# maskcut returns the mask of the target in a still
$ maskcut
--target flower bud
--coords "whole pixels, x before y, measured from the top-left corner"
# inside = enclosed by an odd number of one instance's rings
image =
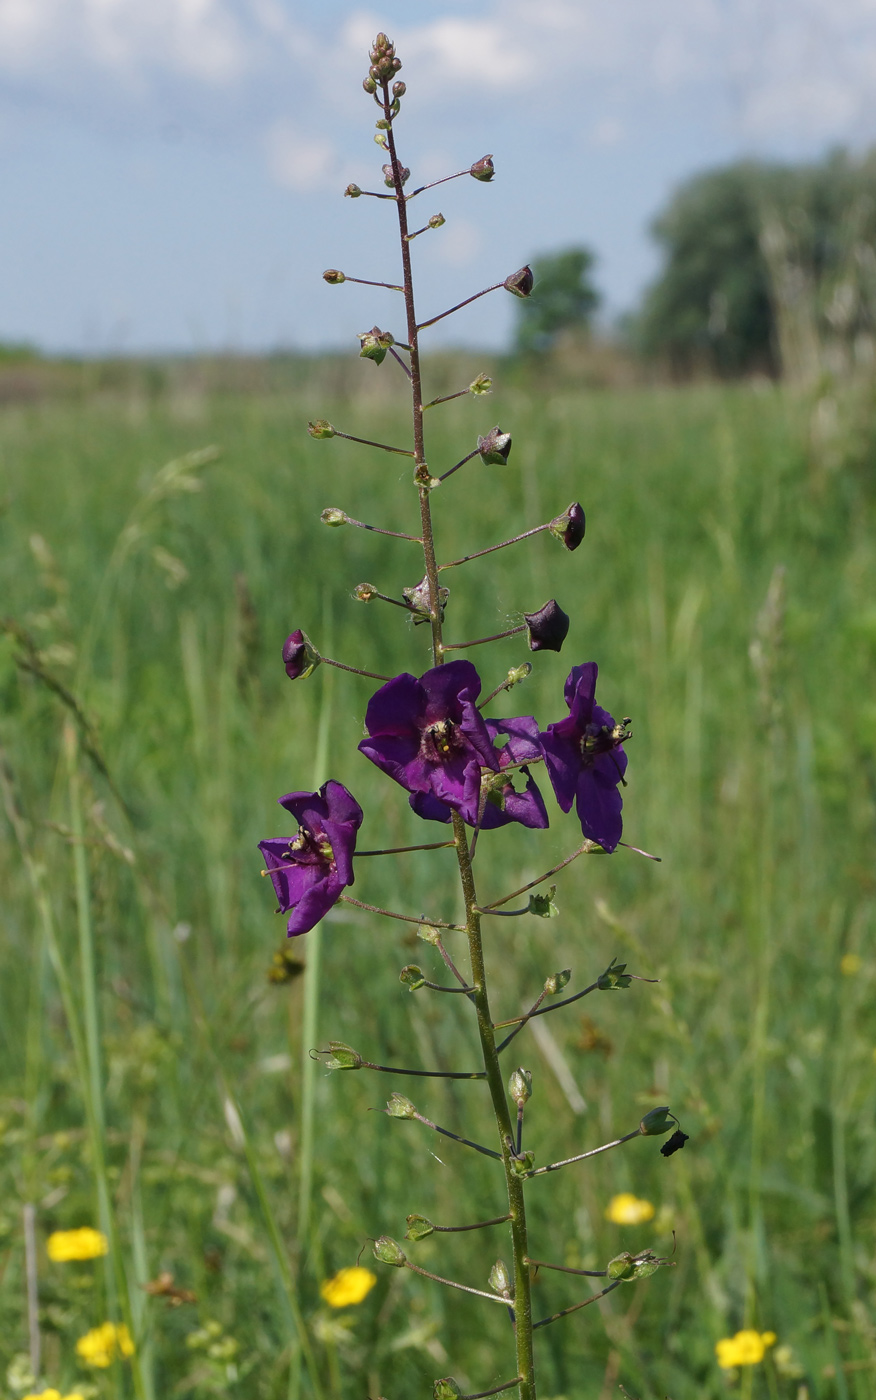
[[[527,1151],[520,1157],[511,1155],[511,1168],[515,1175],[524,1176],[531,1172],[534,1166],[535,1159],[535,1155],[533,1151]]]
[[[390,332],[383,332],[379,327],[374,326],[370,331],[356,335],[360,342],[360,357],[372,359],[378,365],[382,363],[389,349],[394,343],[394,339]]]
[[[640,1122],[639,1130],[642,1135],[665,1135],[673,1126],[677,1126],[677,1120],[668,1107],[658,1107],[648,1112]]]
[[[344,273],[336,269],[327,269],[323,274],[323,278],[329,285],[339,285],[346,280]]]
[[[492,391],[492,378],[483,373],[480,373],[469,385],[469,392],[476,396],[488,394]]]
[[[497,1260],[491,1270],[489,1277],[489,1283],[493,1291],[501,1295],[509,1295],[511,1288],[511,1278],[506,1265],[502,1260]]]
[[[345,197],[357,198],[361,196],[362,192],[360,187],[354,183],[349,183],[344,192]]]
[[[631,985],[632,976],[625,973],[626,964],[619,964],[613,958],[611,963],[604,973],[597,978],[597,989],[602,990],[625,989]]]
[[[545,649],[559,652],[568,633],[570,625],[570,618],[560,607],[555,600],[549,600],[541,609],[532,614],[524,614],[529,633],[529,648],[534,652]]]
[[[440,228],[446,221],[442,213],[431,215],[428,221],[428,227],[432,229]]]
[[[415,965],[407,965],[401,971],[399,977],[400,982],[412,992],[421,988],[424,984],[426,979],[422,969]]]
[[[320,517],[321,523],[330,527],[336,528],[348,523],[349,518],[344,511],[339,508],[329,507],[322,510]]]
[[[375,124],[376,129],[381,130],[388,130],[391,126],[391,122],[385,118],[381,118],[376,121]]]
[[[372,1250],[374,1257],[380,1262],[395,1267],[402,1267],[406,1262],[406,1256],[396,1241],[387,1235],[383,1235],[373,1242]]]
[[[316,439],[324,439],[333,437],[336,433],[335,429],[329,421],[324,419],[319,419],[308,423],[307,427],[310,435]]]
[[[485,465],[503,465],[507,463],[512,444],[511,434],[502,432],[498,424],[484,437],[479,436],[477,442],[477,449]]]
[[[362,86],[366,93],[372,95],[376,92],[377,84],[375,80],[370,74],[363,80]]]
[[[389,188],[394,188],[395,181],[392,166],[391,164],[385,164],[382,168],[384,176],[384,183]],[[400,174],[401,184],[404,185],[410,177],[410,169],[406,167],[400,167]]]
[[[532,663],[525,662],[516,667],[509,668],[506,678],[505,688],[509,689],[527,679],[532,674]]]
[[[329,1070],[357,1070],[361,1068],[363,1063],[362,1056],[351,1047],[342,1042],[330,1041],[328,1051],[319,1052],[323,1065]]]
[[[406,94],[406,85],[404,82],[399,80],[392,84],[392,94],[394,98],[400,99]]]
[[[430,601],[428,577],[424,577],[417,585],[402,590],[404,596],[408,601],[414,613],[418,615],[414,619],[415,623],[430,620]],[[442,620],[443,620],[446,603],[449,596],[449,589],[443,586],[439,586],[439,604]]]
[[[377,595],[378,591],[375,586],[367,582],[363,582],[356,586],[353,596],[356,600],[366,603],[370,603]]]
[[[386,1112],[388,1116],[396,1118],[413,1119],[417,1112],[415,1105],[408,1098],[397,1092],[393,1092],[386,1104]]]
[[[518,1107],[531,1097],[532,1087],[532,1077],[531,1072],[522,1068],[516,1068],[509,1077],[508,1086],[509,1094],[512,1100]]]
[[[483,182],[487,182],[491,181],[495,172],[492,155],[486,155],[471,166],[469,173],[476,179]]]
[[[419,1241],[434,1232],[434,1226],[428,1218],[418,1214],[410,1214],[406,1217],[407,1227],[405,1238],[414,1241]]]
[[[552,885],[547,894],[537,893],[530,894],[527,912],[535,916],[546,918],[557,917],[560,911],[554,902],[557,885]]]
[[[667,1265],[669,1261],[656,1257],[651,1251],[647,1250],[636,1256],[623,1252],[611,1260],[607,1267],[607,1275],[611,1281],[636,1282],[652,1276],[662,1266]]]
[[[289,635],[283,645],[282,656],[287,675],[292,680],[307,678],[320,663],[321,658],[308,637],[298,628],[296,631]]]
[[[503,284],[506,290],[519,297],[524,298],[529,297],[533,289],[534,283],[533,273],[530,267],[526,265],[506,278]]]
[[[456,1382],[452,1377],[436,1379],[433,1386],[433,1400],[453,1400],[461,1394],[460,1388]]]
[[[373,137],[375,143],[384,150],[388,151],[389,149],[388,142],[384,132],[378,130]]]
[[[584,511],[580,503],[573,502],[564,513],[551,521],[550,528],[552,534],[565,545],[570,552],[575,551],[584,538],[586,521]]]
[[[660,1148],[661,1155],[667,1158],[672,1155],[677,1151],[683,1148],[685,1143],[689,1140],[689,1135],[685,1134],[680,1128],[677,1128],[670,1138]]]
[[[571,970],[567,969],[552,975],[546,979],[544,986],[544,990],[546,994],[552,996],[557,994],[567,985],[571,978]]]

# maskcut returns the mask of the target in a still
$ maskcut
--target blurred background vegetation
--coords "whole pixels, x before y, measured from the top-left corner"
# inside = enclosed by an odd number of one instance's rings
[[[319,510],[330,504],[391,530],[412,531],[417,513],[406,470],[378,451],[308,438],[305,421],[320,415],[363,437],[405,440],[402,376],[342,357],[61,363],[10,351],[0,369],[0,647],[2,1171],[0,1202],[0,1394],[31,1392],[23,1209],[32,1208],[43,1379],[82,1396],[396,1397],[425,1394],[439,1374],[477,1391],[506,1378],[511,1349],[504,1313],[390,1269],[361,1304],[332,1310],[319,1287],[382,1230],[401,1237],[409,1210],[449,1225],[501,1214],[500,1180],[480,1158],[420,1127],[373,1113],[399,1088],[434,1120],[475,1139],[483,1132],[482,1087],[316,1072],[307,1050],[339,1037],[380,1063],[472,1068],[477,1047],[463,1008],[398,984],[400,967],[414,961],[441,981],[435,950],[361,912],[338,906],[317,934],[286,945],[255,842],[291,832],[275,798],[332,773],[365,807],[367,847],[424,839],[403,795],[355,752],[371,683],[327,670],[291,688],[278,657],[285,634],[300,625],[327,655],[386,674],[428,665],[426,641],[397,610],[351,600],[360,580],[393,594],[418,578],[416,547],[359,531],[320,531]],[[538,1334],[544,1397],[721,1397],[868,1400],[876,1367],[876,1045],[873,839],[876,810],[876,476],[871,362],[869,161],[839,156],[805,172],[737,166],[690,183],[659,222],[667,266],[624,344],[588,332],[596,302],[587,252],[570,250],[536,262],[546,299],[522,313],[517,352],[499,361],[490,403],[462,400],[429,413],[429,465],[446,470],[496,421],[515,434],[508,468],[465,467],[435,497],[440,556],[456,557],[584,503],[589,535],[573,557],[544,535],[449,576],[455,634],[495,632],[554,595],[573,619],[563,656],[537,657],[533,677],[496,711],[559,719],[569,666],[598,659],[601,703],[633,718],[625,839],[663,857],[660,866],[629,853],[578,862],[558,877],[558,920],[495,920],[489,931],[496,1017],[519,1015],[550,973],[569,966],[576,991],[618,957],[657,985],[598,994],[522,1033],[511,1055],[535,1074],[526,1132],[541,1164],[631,1130],[648,1107],[670,1102],[692,1141],[669,1161],[646,1138],[530,1186],[533,1253],[577,1268],[599,1268],[622,1249],[653,1248],[676,1266]],[[354,894],[367,901],[452,919],[446,851],[361,865]],[[549,833],[487,833],[478,852],[486,894],[496,898],[573,850],[577,825],[553,810]],[[421,1266],[481,1288],[503,1243],[501,1229],[410,1245]],[[109,1317],[128,1322],[137,1353],[105,1370],[78,1367],[74,1341]],[[86,1224],[107,1229],[107,1260],[51,1264],[42,1248],[48,1232]],[[759,1365],[720,1372],[714,1344],[748,1325],[777,1336]],[[428,364],[430,397],[460,388],[490,361],[448,354]],[[569,1276],[541,1273],[535,1292],[542,1314],[570,1305],[588,1291]],[[605,1218],[612,1195],[628,1191],[654,1205],[652,1219],[631,1227]],[[514,638],[477,657],[488,689],[524,656]]]

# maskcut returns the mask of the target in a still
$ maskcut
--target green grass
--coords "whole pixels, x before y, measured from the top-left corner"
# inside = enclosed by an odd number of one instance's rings
[[[368,847],[427,839],[401,793],[355,752],[372,683],[325,669],[291,687],[278,657],[284,635],[301,625],[326,654],[386,675],[428,666],[426,638],[395,609],[350,600],[363,579],[392,594],[420,577],[416,546],[351,529],[323,530],[317,517],[326,504],[390,529],[416,532],[416,500],[403,459],[304,433],[306,418],[325,415],[346,431],[404,444],[407,428],[388,365],[356,376],[277,373],[260,386],[129,378],[1,410],[0,597],[19,630],[0,640],[0,727],[7,815],[2,824],[0,1356],[10,1398],[28,1345],[22,1208],[35,1204],[38,1233],[102,1220],[114,1244],[106,1264],[39,1264],[44,1379],[65,1394],[87,1378],[101,1398],[426,1396],[440,1374],[480,1391],[511,1374],[513,1350],[504,1312],[388,1268],[363,1305],[331,1314],[318,1285],[382,1231],[401,1237],[410,1210],[449,1224],[501,1214],[500,1173],[427,1129],[372,1113],[398,1087],[436,1122],[489,1142],[485,1095],[479,1084],[417,1088],[388,1076],[316,1074],[303,1088],[305,979],[272,986],[266,976],[284,936],[254,843],[289,829],[275,798],[318,777],[321,719],[329,721],[325,771],[349,786],[365,808]],[[668,1161],[648,1138],[530,1185],[533,1254],[581,1268],[602,1267],[619,1250],[652,1247],[676,1266],[538,1334],[542,1396],[584,1400],[628,1391],[641,1400],[725,1396],[713,1344],[746,1325],[774,1331],[792,1358],[746,1369],[734,1383],[742,1396],[866,1400],[875,1372],[874,890],[876,547],[869,393],[844,397],[828,448],[811,401],[771,388],[661,388],[581,394],[514,382],[485,405],[462,401],[429,413],[429,465],[445,471],[497,420],[516,437],[508,468],[465,467],[434,498],[440,557],[457,557],[584,502],[589,535],[573,557],[545,535],[449,574],[452,640],[489,633],[555,595],[573,620],[562,656],[536,656],[533,677],[495,711],[562,717],[562,684],[572,663],[598,660],[602,704],[634,719],[624,837],[664,858],[582,859],[557,878],[560,919],[489,922],[495,1015],[517,1015],[552,971],[572,967],[574,991],[618,957],[659,984],[594,996],[546,1021],[554,1052],[524,1031],[511,1054],[535,1075],[526,1135],[540,1165],[631,1130],[648,1107],[670,1102],[692,1141]],[[342,906],[323,924],[316,1044],[342,1038],[381,1063],[476,1068],[476,1040],[460,1000],[404,991],[397,972],[414,960],[440,981],[438,957],[411,932]],[[448,919],[457,912],[448,852],[361,863],[354,894],[367,901]],[[579,829],[551,804],[551,831],[487,833],[478,852],[482,898],[495,898],[569,854]],[[481,1288],[505,1244],[502,1229],[411,1244],[416,1263]],[[137,1361],[85,1376],[75,1365],[74,1340],[107,1317],[130,1321]],[[608,1198],[627,1189],[655,1203],[656,1219],[636,1228],[605,1221]],[[572,1304],[588,1287],[566,1275],[542,1274],[534,1294],[539,1315]],[[515,638],[474,654],[489,689],[525,654]],[[165,1269],[198,1300],[173,1309],[141,1288]],[[74,745],[75,717],[47,680],[75,695],[86,721]],[[218,460],[188,459],[155,482],[162,465],[214,443]],[[588,1108],[571,1109],[557,1061],[569,1070]]]

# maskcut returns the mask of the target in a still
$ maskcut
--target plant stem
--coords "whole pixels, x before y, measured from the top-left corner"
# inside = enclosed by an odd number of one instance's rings
[[[519,1400],[536,1400],[532,1330],[532,1314],[529,1269],[525,1262],[528,1251],[523,1179],[516,1174],[511,1156],[512,1123],[493,1032],[476,891],[465,823],[455,811],[452,816],[458,866],[465,907],[473,992],[470,998],[475,1008],[482,1055],[501,1148],[511,1222],[514,1281],[514,1303]],[[431,513],[423,427],[423,399],[416,318],[406,204],[393,130],[390,124],[387,135],[396,196],[410,356],[415,478],[418,484],[425,569],[428,584],[433,662],[436,666],[443,663],[441,609]],[[382,83],[383,108],[387,119],[391,119],[389,83]],[[434,324],[438,317],[425,324]]]
[[[505,541],[441,565],[440,570],[448,569],[507,547],[542,532],[550,527],[550,521]]]
[[[562,1160],[534,1170],[526,1174],[529,1178],[549,1173],[571,1164],[587,1159],[631,1140],[636,1137],[641,1135],[641,1130],[638,1128],[622,1137],[570,1158]]]
[[[433,1224],[433,1231],[443,1233],[453,1233],[470,1231],[504,1223],[510,1220],[511,1216],[507,1214],[489,1220],[466,1225],[447,1227],[438,1226]]]
[[[410,1260],[406,1260],[404,1267],[432,1281],[478,1296],[500,1303],[504,1306],[509,1306],[508,1301],[499,1295],[474,1288],[439,1276],[425,1270],[413,1264]]]
[[[534,1330],[545,1326],[599,1300],[620,1286],[621,1280],[616,1280],[598,1293],[578,1303],[540,1320],[534,1324]]]

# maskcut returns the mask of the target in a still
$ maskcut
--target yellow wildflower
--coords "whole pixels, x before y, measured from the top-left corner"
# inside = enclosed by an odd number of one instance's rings
[[[73,1392],[63,1397],[57,1389],[53,1388],[48,1388],[38,1394],[29,1394],[23,1397],[23,1400],[83,1400],[82,1395],[78,1392]]]
[[[777,1335],[773,1332],[760,1333],[754,1329],[743,1329],[730,1338],[722,1339],[716,1343],[715,1348],[719,1367],[728,1369],[743,1365],[753,1365],[762,1361],[767,1349],[775,1343]]]
[[[854,976],[861,970],[862,964],[862,959],[859,954],[852,952],[848,952],[841,957],[840,966],[841,971],[844,976]]]
[[[125,1358],[133,1355],[135,1349],[128,1330],[124,1324],[105,1323],[91,1330],[76,1342],[76,1352],[86,1364],[103,1368],[109,1367],[118,1354]]]
[[[377,1281],[376,1275],[368,1269],[356,1266],[342,1269],[332,1278],[323,1282],[320,1288],[321,1297],[332,1307],[339,1308],[361,1303]]]
[[[653,1204],[645,1199],[637,1198],[634,1194],[626,1192],[613,1196],[610,1201],[606,1211],[606,1219],[616,1224],[629,1225],[635,1225],[644,1223],[652,1219],[655,1214],[655,1208]]]
[[[47,1251],[50,1259],[56,1262],[83,1261],[106,1255],[108,1251],[108,1242],[104,1233],[86,1226],[74,1230],[58,1231],[49,1235],[47,1242]]]

